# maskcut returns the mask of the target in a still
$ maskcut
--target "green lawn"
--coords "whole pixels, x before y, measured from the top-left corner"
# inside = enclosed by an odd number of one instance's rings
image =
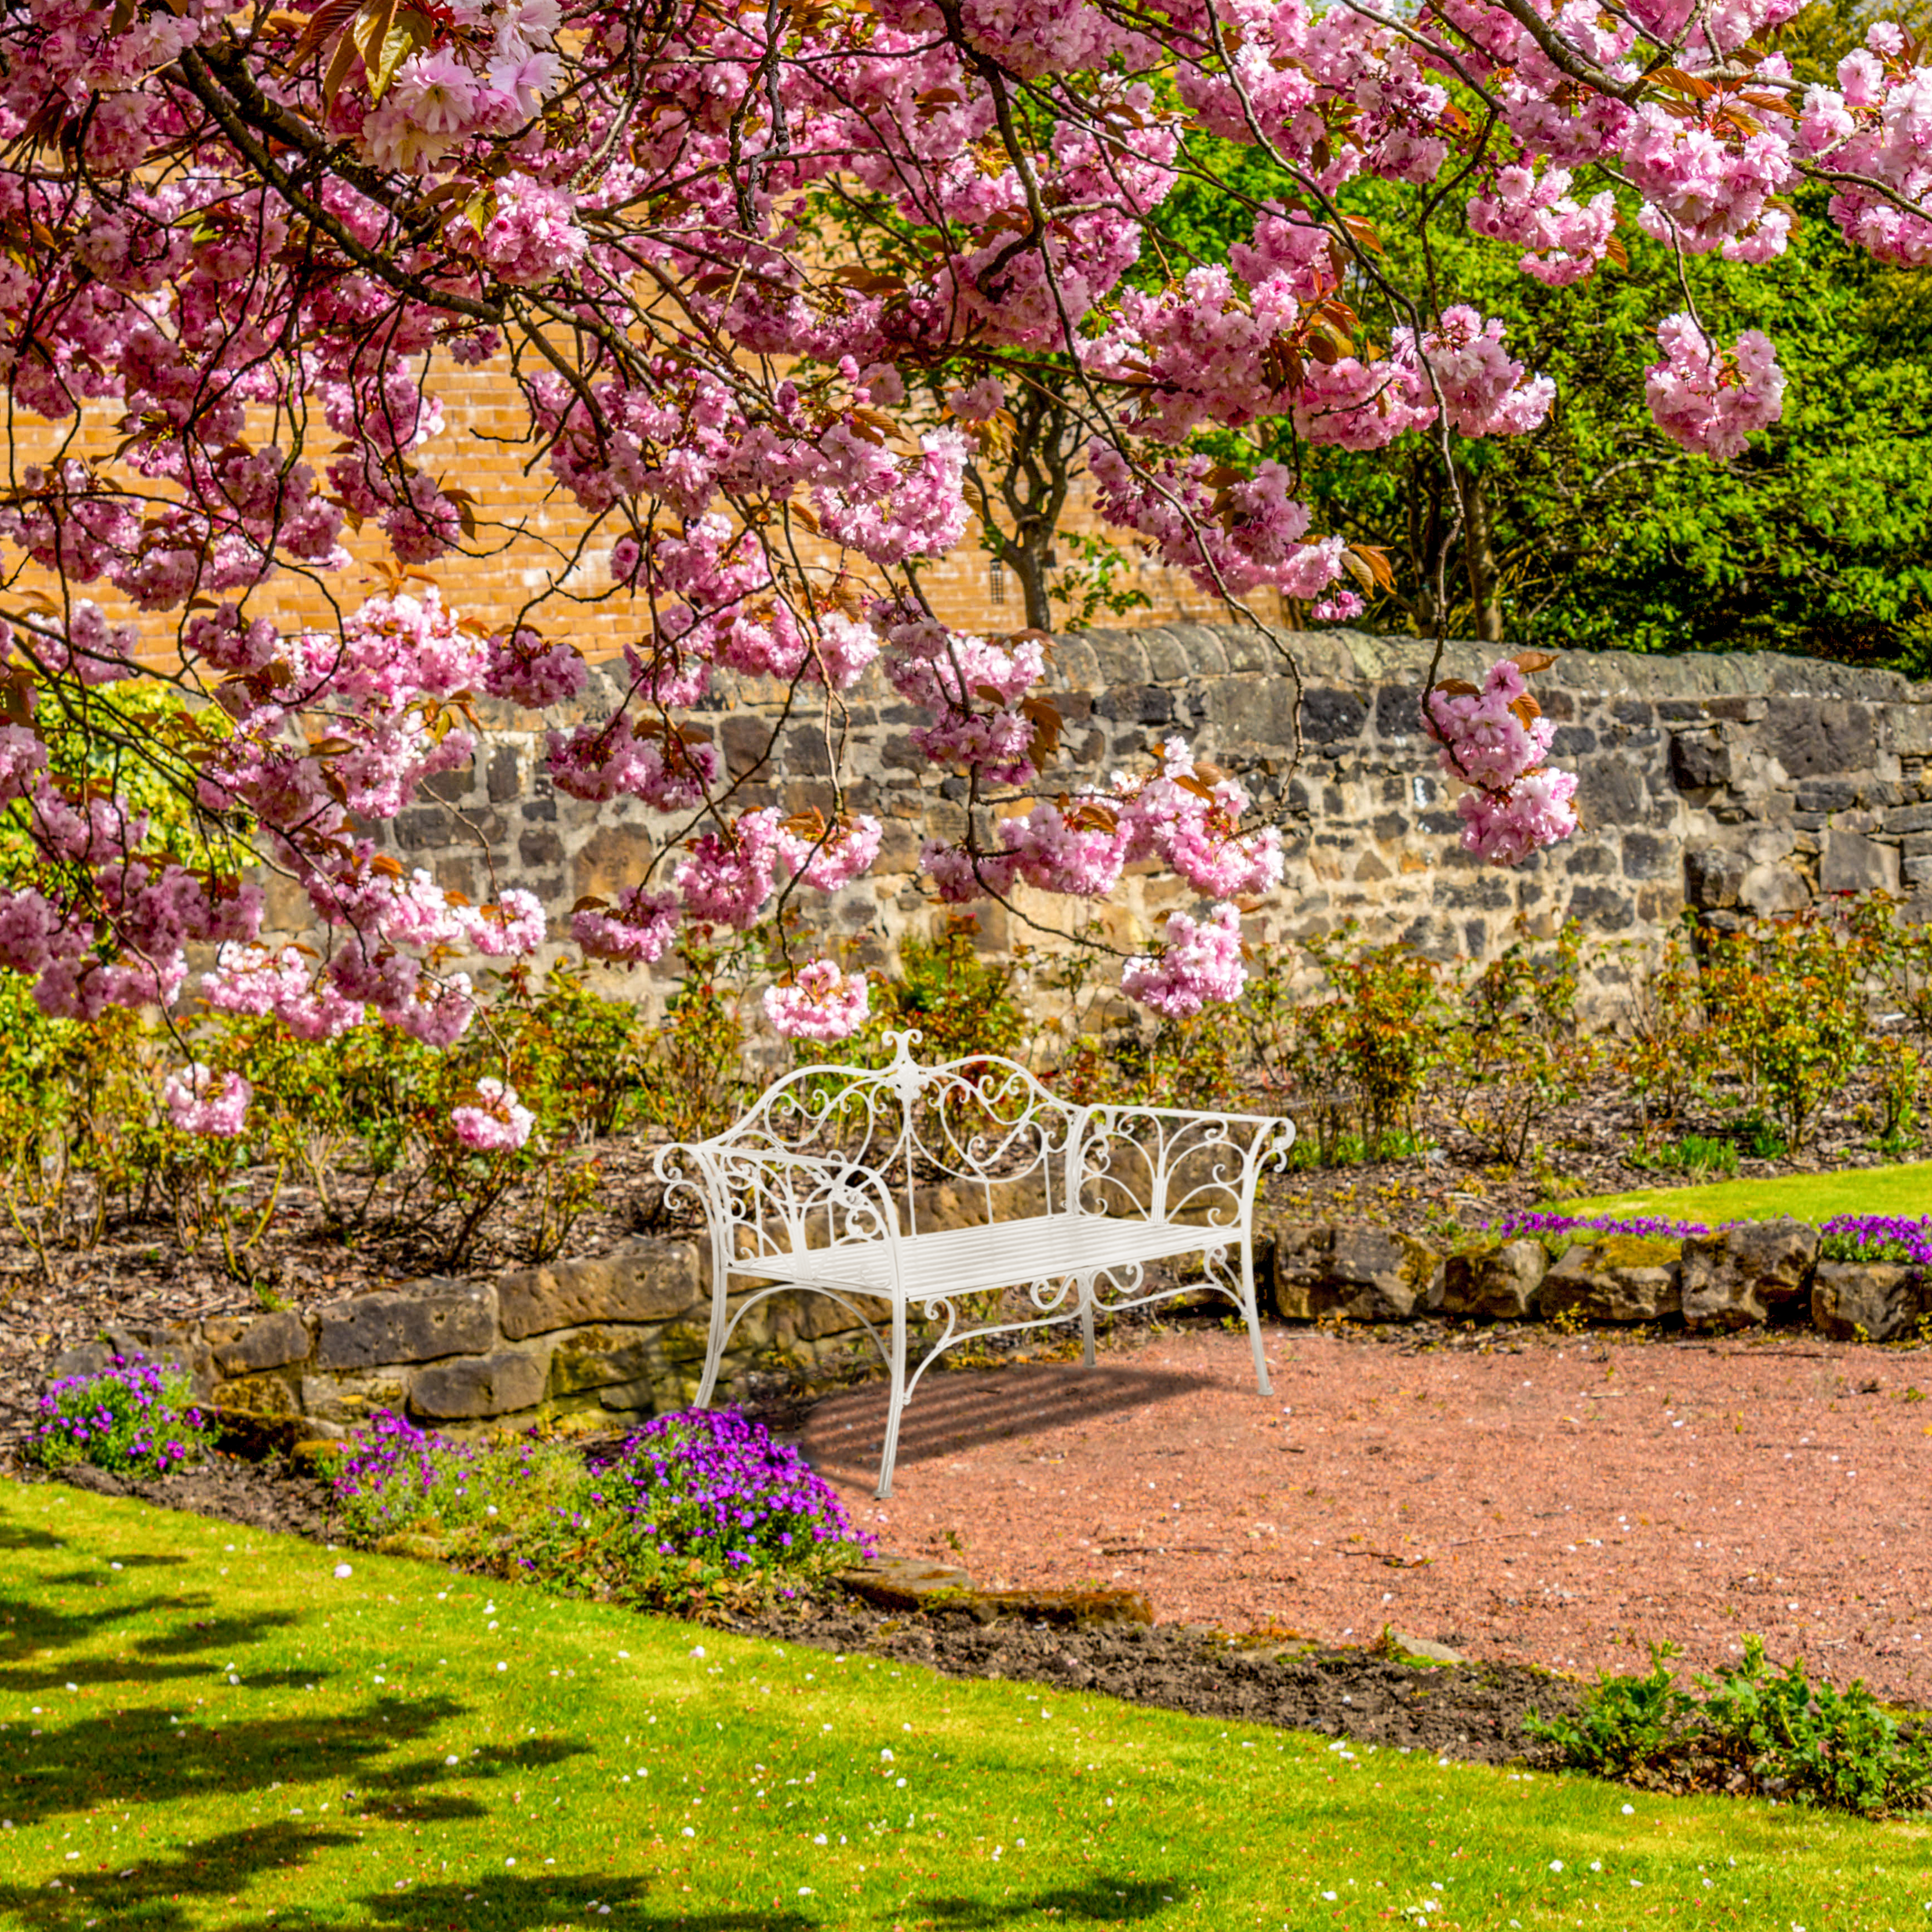
[[[422,1564],[353,1555],[348,1579],[332,1574],[343,1553],[56,1487],[0,1487],[0,1925],[69,1929],[501,1928],[688,1927],[706,1932],[1076,1926],[1556,1928],[1873,1928],[1927,1923],[1932,1830],[1917,1822],[1875,1827],[1753,1804],[1664,1802],[1581,1780],[1522,1778],[1008,1684],[968,1683],[476,1583]]]
[[[1813,1224],[1844,1214],[1918,1216],[1932,1214],[1932,1162],[1759,1180],[1733,1180],[1698,1186],[1646,1190],[1556,1204],[1556,1211],[1580,1214],[1643,1214],[1718,1226],[1730,1220],[1774,1219],[1786,1214]]]

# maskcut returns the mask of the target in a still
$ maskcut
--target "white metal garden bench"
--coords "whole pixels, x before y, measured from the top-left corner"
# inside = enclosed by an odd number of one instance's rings
[[[1270,1392],[1257,1310],[1252,1222],[1261,1173],[1286,1160],[1294,1132],[1286,1118],[1061,1101],[1016,1063],[984,1055],[927,1066],[914,1061],[911,1032],[886,1035],[895,1052],[884,1069],[813,1066],[778,1081],[739,1123],[716,1137],[662,1149],[656,1163],[669,1198],[683,1190],[703,1202],[712,1243],[712,1307],[699,1406],[710,1404],[729,1338],[748,1310],[769,1295],[802,1289],[830,1296],[862,1324],[883,1356],[890,1381],[890,1408],[876,1495],[890,1496],[902,1409],[928,1366],[961,1341],[1079,1320],[1087,1366],[1094,1366],[1095,1317],[1210,1288],[1233,1300],[1246,1321],[1259,1391]],[[1148,1264],[1198,1254],[1206,1280],[1149,1290]],[[966,1196],[984,1219],[974,1226],[932,1226],[940,1192]],[[908,1312],[941,1326],[908,1373]],[[986,1319],[1004,1290],[1022,1289],[1034,1312],[1016,1320]],[[866,1299],[890,1310],[890,1340],[860,1302]]]

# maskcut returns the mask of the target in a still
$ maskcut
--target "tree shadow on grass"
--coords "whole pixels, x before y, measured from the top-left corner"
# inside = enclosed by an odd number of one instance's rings
[[[274,1783],[340,1782],[350,1788],[374,1780],[392,1754],[464,1713],[466,1707],[447,1698],[386,1702],[360,1712],[314,1719],[288,1718],[170,1724],[164,1714],[149,1708],[86,1719],[14,1744],[9,1765],[0,1774],[0,1808],[23,1827],[102,1804],[166,1804],[182,1799],[230,1797],[268,1789]],[[451,1777],[496,1777],[511,1768],[478,1760],[467,1769],[445,1767]],[[466,1808],[442,1815],[477,1816],[484,1808],[474,1800],[452,1797],[448,1802]]]
[[[64,1540],[50,1532],[0,1521],[0,1550],[56,1550],[67,1546]]]
[[[560,1874],[524,1876],[507,1873],[493,1873],[473,1880],[407,1887],[404,1892],[365,1895],[360,1901],[372,1924],[403,1928],[461,1927],[464,1932],[527,1932],[561,1924],[595,1926],[607,1922],[596,1909],[600,1904],[614,1908],[609,1922],[614,1928],[679,1928],[682,1932],[808,1932],[823,1922],[784,1909],[705,1910],[680,1914],[668,1904],[653,1912],[647,1904],[649,1880]],[[274,1924],[286,1932],[287,1914],[280,1914]]]
[[[130,1604],[124,1599],[82,1610],[58,1609],[38,1598],[0,1595],[0,1658],[14,1646],[28,1646],[35,1654],[31,1660],[0,1662],[0,1691],[24,1694],[58,1688],[68,1682],[91,1685],[154,1684],[208,1674],[208,1665],[187,1658],[216,1650],[237,1650],[306,1619],[296,1613],[272,1611],[248,1617],[224,1617],[197,1621],[136,1642],[133,1657],[92,1656],[62,1660],[58,1652],[88,1641],[100,1631],[148,1615],[203,1608],[213,1600],[204,1593],[185,1596],[152,1597]],[[301,1677],[304,1683],[320,1681],[315,1672]]]
[[[307,1830],[284,1820],[270,1825],[218,1834],[168,1858],[143,1859],[118,1872],[79,1873],[36,1885],[0,1882],[0,1923],[31,1932],[57,1928],[69,1932],[78,1921],[145,1932],[187,1932],[190,1927],[207,1924],[191,1901],[233,1896],[262,1872],[302,1864],[324,1850],[356,1844],[356,1834],[344,1830]],[[280,1917],[264,1924],[289,1922]]]
[[[1020,1918],[1050,1914],[1066,1924],[1133,1923],[1157,1917],[1166,1904],[1180,1902],[1184,1882],[1172,1878],[1148,1880],[1101,1874],[1078,1886],[1063,1886],[1002,1901],[956,1897],[927,1897],[908,1904],[898,1915],[910,1923],[928,1922],[945,1932],[960,1932],[960,1928],[995,1928]]]

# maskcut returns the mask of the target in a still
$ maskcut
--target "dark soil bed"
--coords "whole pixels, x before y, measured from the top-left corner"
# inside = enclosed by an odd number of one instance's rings
[[[1409,1664],[1364,1649],[1263,1642],[1189,1625],[1119,1624],[1060,1628],[1016,1616],[984,1623],[965,1610],[892,1616],[844,1601],[824,1600],[730,1622],[731,1628],[841,1653],[859,1652],[925,1666],[952,1676],[1037,1683],[1065,1693],[1090,1692],[1198,1715],[1301,1730],[1356,1742],[1487,1762],[1556,1766],[1562,1755],[1523,1730],[1526,1714],[1568,1714],[1581,1701],[1577,1684],[1526,1666],[1503,1663]]]

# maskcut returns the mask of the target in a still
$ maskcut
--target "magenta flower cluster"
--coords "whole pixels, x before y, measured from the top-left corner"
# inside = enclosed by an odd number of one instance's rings
[[[333,1480],[333,1492],[354,1533],[370,1538],[430,1516],[448,1525],[479,1511],[484,1506],[478,1477],[481,1454],[477,1448],[434,1431],[422,1430],[401,1416],[385,1410],[376,1413],[339,1460]]]
[[[670,1571],[724,1580],[763,1571],[776,1580],[872,1547],[854,1528],[836,1492],[812,1472],[795,1449],[775,1442],[766,1428],[732,1410],[686,1412],[659,1418],[606,1453],[580,1460],[564,1444],[527,1434],[480,1444],[463,1442],[384,1411],[357,1432],[333,1480],[345,1533],[364,1543],[412,1528],[454,1539],[460,1556],[466,1530],[487,1528],[485,1558],[574,1590],[604,1588],[659,1601],[667,1593],[652,1587]]]
[[[600,1484],[646,1550],[660,1557],[709,1558],[730,1572],[766,1562],[784,1566],[833,1545],[855,1545],[866,1555],[874,1553],[870,1538],[856,1529],[837,1493],[810,1468],[796,1448],[775,1442],[765,1425],[724,1409],[687,1411],[659,1417],[626,1442],[613,1460],[596,1471]]]
[[[1896,1263],[1932,1268],[1932,1216],[1917,1218],[1868,1215],[1844,1215],[1826,1221],[1821,1226],[1820,1257],[1828,1260]]]
[[[188,1400],[188,1382],[179,1370],[146,1358],[116,1357],[99,1372],[64,1378],[53,1382],[40,1397],[40,1420],[31,1438],[30,1452],[44,1466],[56,1468],[86,1462],[116,1473],[148,1477],[165,1475],[200,1454],[207,1444],[205,1418]]]
[[[1520,1211],[1511,1214],[1491,1229],[1504,1240],[1576,1234],[1676,1239],[1708,1234],[1712,1231],[1706,1224],[1643,1216],[1575,1216],[1546,1211]]]

